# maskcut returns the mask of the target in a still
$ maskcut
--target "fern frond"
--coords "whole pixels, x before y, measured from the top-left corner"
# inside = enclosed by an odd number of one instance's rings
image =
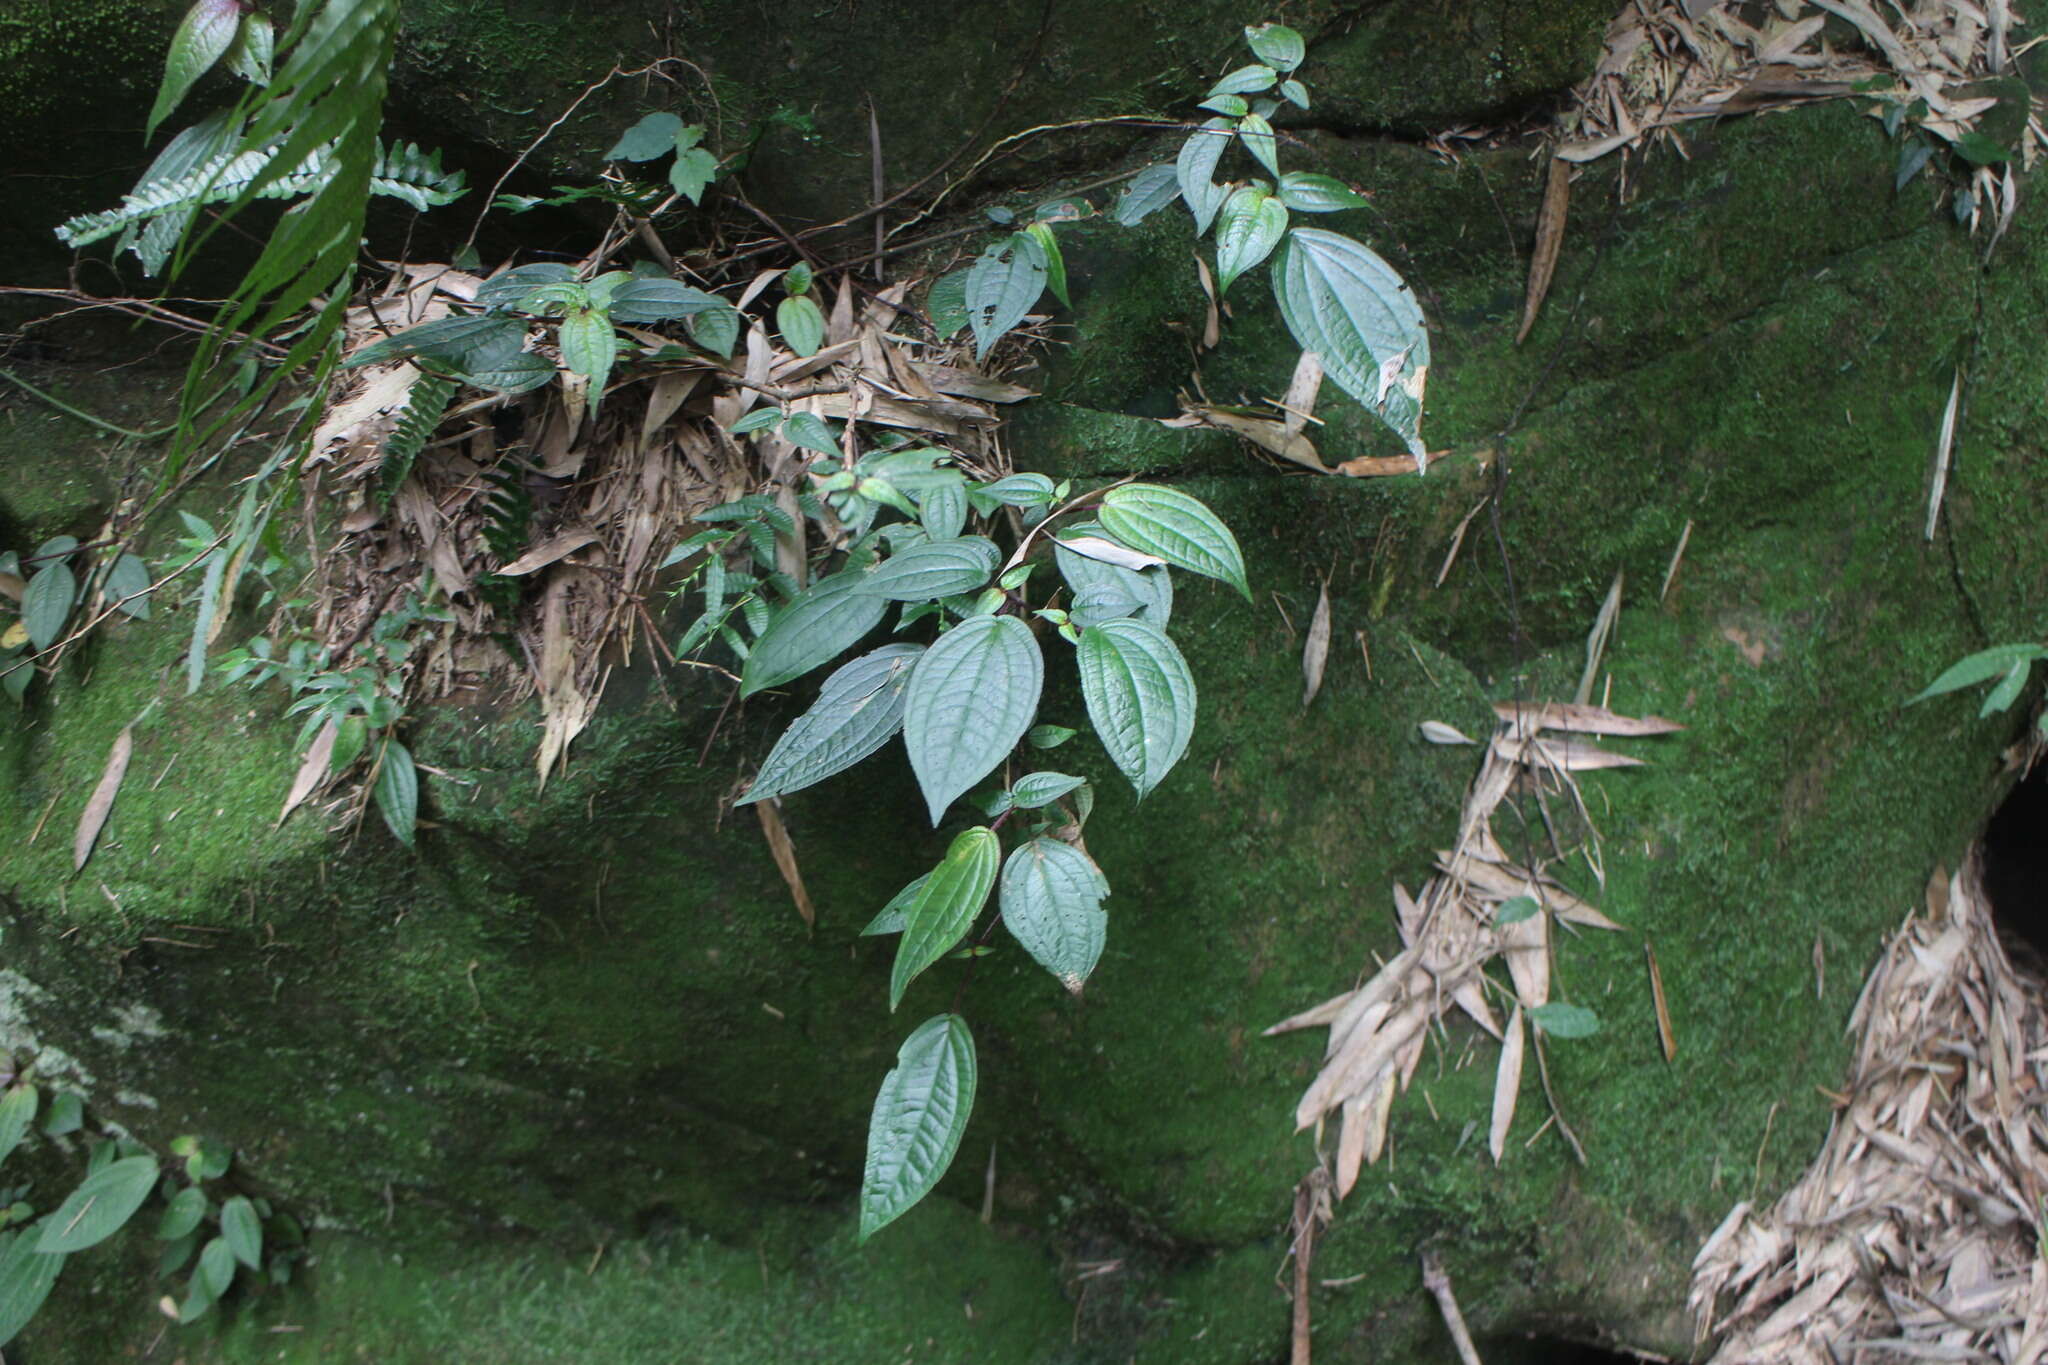
[[[427,371],[414,382],[409,392],[406,406],[392,434],[385,442],[380,473],[384,500],[388,502],[411,471],[414,462],[439,425],[458,387],[457,380]]]
[[[391,144],[381,151],[370,182],[373,193],[399,198],[419,212],[452,203],[466,192],[464,173],[459,171],[448,173],[441,169],[439,151],[427,152],[415,144]]]

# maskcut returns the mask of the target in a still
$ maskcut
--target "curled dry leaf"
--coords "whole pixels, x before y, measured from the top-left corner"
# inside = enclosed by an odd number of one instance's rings
[[[1554,156],[1550,161],[1531,259],[1523,312],[1515,340],[1518,346],[1531,330],[1549,289],[1563,241],[1570,185],[1570,163]]]
[[[327,777],[340,727],[336,719],[330,718],[321,727],[304,755],[289,792],[276,821],[279,826]]]
[[[1419,729],[1422,737],[1430,743],[1440,745],[1471,745],[1477,742],[1447,723],[1432,720],[1419,723]]]
[[[815,928],[815,910],[804,883],[793,845],[779,811],[779,800],[774,797],[753,804],[765,838],[778,870],[787,885],[799,914],[808,928]]]

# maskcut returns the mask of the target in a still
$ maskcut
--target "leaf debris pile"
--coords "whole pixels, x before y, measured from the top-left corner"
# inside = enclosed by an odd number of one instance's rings
[[[1924,909],[1894,934],[1851,1015],[1850,1031],[1860,1036],[1852,1073],[1818,1157],[1798,1182],[1766,1210],[1739,1202],[1698,1253],[1690,1298],[1700,1339],[1723,1332],[1714,1365],[1825,1365],[1852,1358],[2036,1362],[2048,1357],[2048,1260],[2042,1249],[2043,1154],[2048,1151],[2048,1011],[2041,1006],[2048,984],[2010,961],[1994,928],[1975,852],[1953,878],[1931,880]]]
[[[1432,1030],[1455,1007],[1502,1043],[1489,1141],[1494,1160],[1500,1161],[1517,1102],[1525,1049],[1524,1016],[1562,1036],[1577,1029],[1584,1012],[1551,998],[1551,922],[1609,931],[1622,927],[1559,884],[1547,867],[1565,856],[1552,836],[1553,859],[1514,860],[1496,839],[1491,825],[1502,803],[1516,793],[1533,796],[1552,827],[1546,794],[1565,794],[1586,830],[1593,827],[1574,773],[1640,764],[1640,760],[1592,746],[1577,735],[1655,736],[1683,728],[1659,717],[1631,718],[1586,704],[1500,703],[1494,709],[1501,720],[1463,805],[1456,847],[1437,856],[1437,874],[1413,897],[1397,883],[1394,897],[1402,949],[1364,984],[1270,1027],[1267,1036],[1312,1026],[1329,1028],[1324,1065],[1296,1107],[1298,1129],[1342,1116],[1334,1167],[1339,1199],[1350,1193],[1364,1164],[1377,1161],[1384,1147],[1394,1095],[1409,1086]],[[1511,1013],[1504,1027],[1486,998],[1489,987],[1508,1001]],[[1504,958],[1512,986],[1502,988],[1484,969]],[[1447,726],[1438,742],[1469,742]]]

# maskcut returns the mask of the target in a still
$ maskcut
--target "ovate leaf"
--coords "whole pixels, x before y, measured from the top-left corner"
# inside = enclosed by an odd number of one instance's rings
[[[175,1242],[193,1232],[200,1226],[208,1210],[208,1201],[202,1190],[196,1186],[188,1186],[171,1199],[160,1221],[156,1235],[159,1240]]]
[[[816,702],[778,739],[740,805],[796,791],[851,767],[881,748],[901,729],[905,693],[912,665],[925,649],[920,644],[892,644],[845,664],[827,679]]]
[[[417,770],[409,751],[395,739],[387,739],[384,744],[373,793],[376,804],[388,827],[401,844],[410,847],[414,844],[419,795]]]
[[[108,600],[119,603],[121,612],[136,619],[148,619],[150,612],[148,594],[151,587],[151,577],[145,561],[133,554],[123,553],[116,558],[105,580],[104,592]]]
[[[620,283],[613,291],[607,311],[614,321],[629,323],[648,323],[672,320],[706,312],[729,310],[730,305],[716,296],[667,278],[635,278]]]
[[[1170,619],[1173,596],[1170,575],[1164,566],[1141,569],[1126,568],[1067,548],[1063,537],[1054,541],[1056,563],[1073,596],[1068,615],[1078,629],[1131,615],[1164,629]],[[1101,529],[1089,522],[1069,528],[1070,536],[1085,537]]]
[[[1269,22],[1255,27],[1248,26],[1244,31],[1249,46],[1261,62],[1282,72],[1291,71],[1298,67],[1305,56],[1305,41],[1299,32],[1284,25]]]
[[[705,350],[726,358],[731,357],[738,338],[740,317],[736,310],[727,307],[721,309],[689,314],[685,319],[685,325],[693,341]]]
[[[1022,320],[1039,298],[1049,277],[1049,264],[1042,244],[1028,233],[1015,233],[1001,244],[980,256],[967,278],[964,302],[968,320],[976,341],[977,358],[983,357],[996,340]]]
[[[1070,844],[1043,837],[1026,842],[1013,851],[1002,870],[1000,904],[1003,923],[1031,957],[1055,976],[1068,991],[1078,993],[1100,957],[1106,935],[1106,917],[1099,904],[1110,893],[1106,878],[1087,856]]]
[[[825,320],[815,300],[806,294],[784,298],[776,307],[777,327],[785,343],[796,354],[806,357],[813,355],[822,347],[826,329]]]
[[[1047,271],[1047,286],[1062,306],[1071,308],[1063,256],[1051,225],[1043,221],[1030,224],[1025,230],[1039,245],[1045,256]]]
[[[1558,1038],[1575,1039],[1591,1036],[1599,1030],[1598,1016],[1585,1007],[1558,1001],[1552,1001],[1529,1010],[1529,1019],[1546,1033]]]
[[[559,336],[563,360],[570,370],[589,380],[589,408],[594,413],[601,404],[604,388],[617,355],[617,337],[607,312],[597,308],[573,308],[561,318]]]
[[[509,308],[519,303],[531,291],[544,285],[563,283],[575,279],[575,270],[567,264],[556,262],[538,262],[511,268],[489,278],[476,288],[474,303],[487,309]]]
[[[235,1260],[252,1270],[261,1269],[262,1232],[260,1219],[253,1204],[247,1197],[237,1195],[224,1202],[221,1212],[222,1238]]]
[[[203,1284],[209,1300],[216,1301],[232,1286],[235,1270],[235,1257],[225,1238],[217,1236],[208,1241],[202,1249],[194,1277]]]
[[[1248,151],[1276,180],[1280,174],[1277,158],[1276,138],[1270,123],[1258,113],[1251,113],[1239,120],[1237,131]]]
[[[49,562],[29,579],[22,599],[21,618],[33,648],[39,651],[48,647],[62,637],[78,592],[77,577],[66,563]]]
[[[239,0],[198,0],[184,15],[173,37],[159,91],[146,125],[145,140],[153,137],[158,124],[175,109],[190,89],[232,46],[243,15]]]
[[[1270,195],[1262,186],[1252,185],[1236,189],[1224,204],[1218,221],[1216,243],[1219,293],[1226,293],[1234,280],[1246,271],[1262,263],[1284,236],[1288,222],[1288,211],[1284,204]]]
[[[928,291],[926,307],[937,338],[944,342],[968,324],[967,285],[973,267],[968,267],[951,272],[935,281]]]
[[[111,1236],[128,1221],[155,1187],[159,1173],[155,1159],[147,1155],[120,1159],[83,1181],[54,1213],[43,1221],[35,1250],[44,1253],[69,1253],[89,1248]]]
[[[1367,207],[1367,200],[1342,182],[1326,175],[1302,172],[1291,172],[1279,176],[1279,197],[1288,208],[1301,212],[1320,213]]]
[[[862,1189],[859,1240],[864,1241],[924,1198],[950,1165],[971,1112],[977,1081],[976,1050],[965,1022],[950,1013],[927,1020],[900,1047],[896,1063],[879,1090],[871,1119]]]
[[[855,644],[881,621],[888,601],[858,592],[862,573],[848,570],[819,580],[793,600],[776,616],[749,653],[741,676],[742,697],[792,680],[825,663]]]
[[[1206,232],[1228,195],[1228,189],[1213,182],[1214,170],[1230,140],[1233,126],[1230,120],[1218,117],[1209,119],[1186,139],[1177,157],[1175,169],[1179,191],[1195,220],[1197,238]]]
[[[897,893],[861,932],[861,936],[875,936],[903,932],[907,925],[907,912],[933,874],[928,872],[919,876]]]
[[[971,928],[995,883],[1000,856],[1000,841],[991,829],[978,826],[955,837],[939,865],[929,875],[904,914],[905,925],[892,972],[889,1007],[894,1011],[910,981],[950,951]]]
[[[677,135],[683,128],[682,119],[673,113],[660,112],[647,115],[625,132],[618,141],[606,154],[606,159],[641,162],[655,159],[677,149]]]
[[[1257,93],[1270,89],[1278,78],[1275,70],[1270,65],[1252,64],[1236,69],[1222,78],[1208,90],[1208,95]]]
[[[1107,752],[1133,784],[1141,798],[1154,789],[1185,752],[1193,732],[1197,700],[1195,684],[1185,659],[1163,631],[1144,622],[1124,617],[1083,630],[1076,652],[1087,711]]]
[[[929,489],[919,500],[921,522],[928,535],[935,541],[949,540],[960,535],[968,514],[968,501],[964,487],[956,482]]]
[[[4,1098],[0,1100],[0,1161],[4,1161],[20,1143],[36,1113],[39,1097],[36,1087],[32,1083],[22,1082],[10,1088]]]
[[[1319,353],[1327,376],[1400,435],[1414,454],[1424,452],[1419,433],[1430,348],[1422,314],[1412,292],[1385,260],[1350,238],[1318,229],[1295,228],[1288,235],[1272,277],[1281,312],[1300,347]]]
[[[1180,187],[1175,165],[1158,163],[1143,168],[1130,180],[1115,206],[1112,215],[1118,224],[1126,227],[1135,226],[1150,214],[1167,205],[1180,196]]]
[[[1039,771],[1027,775],[1013,784],[1010,793],[1013,806],[1023,809],[1037,809],[1049,804],[1083,785],[1087,779],[1051,771]]]
[[[1105,495],[1099,518],[1108,532],[1129,547],[1160,557],[1175,566],[1231,584],[1250,601],[1242,552],[1228,528],[1199,500],[1174,488],[1138,482],[1116,488]]]
[[[1015,617],[971,616],[950,630],[917,661],[909,683],[904,723],[906,749],[936,827],[949,804],[993,770],[1025,734],[1035,714],[1043,682],[1043,661],[1030,629]],[[868,599],[880,610],[881,599]]]
[[[971,592],[986,584],[1002,557],[994,543],[982,537],[959,537],[954,539],[927,541],[895,554],[865,577],[858,591],[896,601],[924,601]]]
[[[37,1248],[35,1230],[30,1229],[20,1233],[7,1235],[0,1251],[0,1346],[6,1345],[20,1332],[42,1307],[66,1261],[65,1255],[40,1253]]]

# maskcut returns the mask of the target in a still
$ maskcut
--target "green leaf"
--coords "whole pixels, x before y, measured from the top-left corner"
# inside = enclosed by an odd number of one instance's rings
[[[782,437],[794,445],[834,459],[840,457],[841,449],[833,431],[821,418],[809,412],[798,412],[790,415],[784,424],[781,433]]]
[[[807,295],[786,297],[778,303],[776,313],[777,327],[784,341],[795,354],[806,357],[813,355],[822,347],[826,329],[825,319],[816,302]]]
[[[699,147],[679,151],[670,172],[670,185],[693,205],[700,205],[704,190],[718,177],[720,169],[718,158],[706,149]]]
[[[1272,278],[1281,312],[1300,347],[1320,354],[1326,375],[1404,439],[1413,454],[1425,451],[1419,436],[1424,384],[1430,360],[1428,337],[1422,314],[1411,290],[1382,258],[1350,238],[1318,229],[1296,228],[1289,233]]]
[[[1025,231],[1038,242],[1045,256],[1047,271],[1047,287],[1063,306],[1071,308],[1063,256],[1052,227],[1043,221],[1030,224]]]
[[[1225,94],[1202,101],[1198,107],[1228,118],[1242,118],[1250,112],[1249,106],[1241,95]]]
[[[418,776],[412,757],[404,745],[393,739],[387,739],[384,744],[373,794],[376,804],[388,827],[401,844],[411,848],[414,844],[418,804]]]
[[[1073,594],[1069,617],[1079,629],[1131,615],[1164,629],[1170,620],[1173,592],[1169,573],[1163,565],[1136,571],[1081,554],[1054,540],[1056,566]],[[1092,523],[1081,523],[1068,528],[1068,535],[1096,535],[1102,531]]]
[[[1291,78],[1282,81],[1278,87],[1279,94],[1287,101],[1305,110],[1310,107],[1310,98],[1306,87],[1301,81]]]
[[[384,338],[354,353],[343,363],[350,368],[382,363],[422,356],[460,370],[489,367],[518,353],[525,337],[527,323],[495,312],[475,315],[452,316],[421,324]]]
[[[966,283],[965,308],[976,343],[977,359],[985,356],[990,346],[1025,317],[1041,295],[1049,275],[1049,264],[1041,242],[1027,233],[1016,233],[984,254],[974,264]]]
[[[1032,727],[1027,734],[1027,740],[1033,747],[1048,750],[1058,747],[1075,737],[1079,733],[1075,728],[1049,724],[1042,724]]]
[[[1028,841],[1014,850],[1004,865],[1001,878],[1000,908],[1004,925],[1035,961],[1054,975],[1068,991],[1078,993],[1100,958],[1106,936],[1106,917],[1099,904],[1109,893],[1108,883],[1091,859],[1070,844],[1043,837]]]
[[[1547,1034],[1564,1039],[1577,1039],[1591,1036],[1599,1031],[1599,1021],[1592,1011],[1582,1006],[1556,1001],[1534,1007],[1528,1012],[1530,1020]]]
[[[148,619],[150,612],[148,596],[151,586],[151,577],[146,563],[136,555],[124,553],[116,558],[108,572],[104,588],[108,600],[120,603],[120,611],[135,619]]]
[[[202,1249],[194,1275],[204,1286],[208,1300],[217,1301],[232,1285],[235,1273],[235,1256],[224,1237],[216,1236],[208,1241]]]
[[[2011,157],[2011,150],[1996,139],[1980,131],[1970,130],[1954,141],[1955,151],[1966,161],[1981,166],[2002,163]]]
[[[1001,553],[994,543],[980,536],[926,541],[889,557],[881,566],[866,575],[859,592],[896,601],[925,601],[972,592],[986,585],[1001,559]]]
[[[1209,119],[1186,139],[1176,159],[1176,174],[1179,191],[1195,220],[1197,238],[1206,232],[1229,193],[1226,187],[1215,184],[1213,178],[1216,166],[1230,141],[1233,125],[1230,120],[1218,117]]]
[[[964,487],[957,483],[949,483],[930,490],[919,501],[921,523],[930,537],[936,541],[958,537],[965,525],[968,512],[968,501]]]
[[[1980,708],[1979,715],[1980,719],[2007,709],[2017,700],[2026,683],[2031,666],[2029,662],[2020,661],[2013,664],[2002,677],[1998,684],[1988,692]]]
[[[43,1253],[69,1253],[87,1249],[110,1237],[124,1225],[154,1189],[159,1175],[156,1160],[148,1155],[121,1159],[83,1181],[54,1213],[44,1219],[36,1250]]]
[[[15,1234],[8,1234],[0,1251],[0,1347],[10,1343],[43,1306],[67,1259],[63,1254],[40,1254],[35,1245],[34,1229]]]
[[[949,804],[992,771],[1021,739],[1033,720],[1042,687],[1044,662],[1029,628],[1015,617],[974,616],[952,628],[917,661],[909,684],[904,722],[906,748],[935,827]]]
[[[744,665],[740,689],[742,697],[793,680],[845,652],[878,624],[887,610],[887,600],[859,593],[861,573],[851,569],[817,581],[781,610],[755,644]]]
[[[861,936],[876,936],[892,933],[900,933],[906,928],[908,911],[932,875],[928,872],[921,875],[899,891],[861,932]]]
[[[47,648],[61,638],[78,592],[77,578],[68,565],[60,561],[47,563],[29,579],[21,604],[21,618],[33,648],[39,651]]]
[[[246,1196],[230,1197],[223,1205],[221,1212],[222,1237],[235,1259],[252,1270],[261,1269],[262,1232],[260,1219],[252,1203]]]
[[[1131,179],[1116,204],[1113,214],[1115,222],[1126,227],[1135,226],[1152,213],[1164,207],[1180,196],[1180,187],[1176,167],[1168,163],[1157,163],[1144,168]]]
[[[575,279],[575,270],[561,262],[540,262],[515,267],[501,272],[484,281],[477,289],[474,300],[478,306],[492,310],[514,307],[523,301],[531,291],[544,285],[566,283]]]
[[[1051,771],[1038,771],[1027,775],[1014,783],[1010,791],[1013,805],[1025,809],[1036,809],[1047,805],[1083,785],[1087,779]]]
[[[1269,22],[1255,27],[1247,26],[1244,31],[1246,39],[1254,54],[1262,62],[1282,72],[1291,71],[1298,67],[1305,57],[1305,43],[1301,34],[1292,28],[1276,23]]]
[[[943,342],[969,324],[969,315],[966,302],[968,281],[973,267],[965,267],[941,277],[933,283],[927,294],[926,307],[937,338]]]
[[[639,162],[653,160],[677,149],[677,136],[684,127],[681,118],[673,113],[659,112],[646,115],[623,134],[616,144],[606,153],[606,159]]]
[[[1289,209],[1309,213],[1324,213],[1366,207],[1369,201],[1341,181],[1326,175],[1302,172],[1291,172],[1281,176],[1279,182],[1279,198]]]
[[[1142,798],[1154,789],[1184,754],[1193,733],[1197,702],[1196,687],[1185,659],[1161,629],[1127,617],[1093,626],[1082,632],[1076,653],[1086,708],[1105,749]]]
[[[726,358],[731,357],[738,339],[740,318],[736,310],[728,307],[691,314],[685,318],[686,329],[695,343],[705,350]]]
[[[2015,665],[2025,665],[2048,656],[2048,648],[2028,642],[2001,645],[1967,656],[1946,670],[1925,689],[1908,701],[1909,705],[2004,675]]]
[[[1232,71],[1214,84],[1207,93],[1211,97],[1223,94],[1242,94],[1262,92],[1271,88],[1278,78],[1277,72],[1270,66],[1263,64],[1250,64]]]
[[[905,693],[911,668],[925,647],[914,644],[890,644],[853,660],[828,677],[816,702],[783,734],[769,754],[740,805],[802,789],[853,766],[881,748],[901,729]]]
[[[180,1325],[188,1325],[205,1316],[215,1305],[216,1297],[211,1291],[207,1278],[199,1273],[199,1268],[195,1267],[194,1273],[188,1283],[186,1298],[178,1307],[177,1319]]]
[[[785,415],[782,409],[773,406],[758,408],[746,414],[732,424],[727,430],[734,435],[750,434],[757,431],[775,427],[784,420]]]
[[[549,383],[557,375],[557,367],[551,360],[535,352],[519,351],[502,360],[472,369],[451,371],[451,376],[474,387],[494,390],[507,394],[523,393]]]
[[[807,262],[799,261],[784,271],[782,279],[783,288],[788,295],[794,296],[807,294],[813,282],[813,270]]]
[[[1099,518],[1106,531],[1131,548],[1165,559],[1169,564],[1231,584],[1250,601],[1242,553],[1229,529],[1199,500],[1174,488],[1138,482],[1116,488],[1104,496]]]
[[[162,83],[146,124],[145,141],[153,137],[158,124],[178,106],[190,89],[233,45],[243,14],[238,0],[198,0],[183,17],[168,50]]]
[[[157,1268],[160,1277],[167,1277],[176,1273],[184,1268],[198,1247],[200,1238],[197,1227],[168,1242],[160,1253]]]
[[[672,279],[649,277],[632,279],[621,283],[613,290],[607,311],[614,321],[628,323],[649,323],[673,320],[711,311],[729,310],[730,306],[723,299]]]
[[[952,949],[971,928],[995,883],[1000,856],[1000,840],[988,827],[975,827],[956,836],[939,865],[935,867],[904,912],[905,925],[891,976],[890,1007],[893,1012],[911,981]]]
[[[1050,477],[1039,473],[1022,473],[1009,475],[973,489],[970,495],[985,498],[996,504],[1019,507],[1042,507],[1052,503],[1057,489]]]
[[[252,12],[245,15],[225,59],[231,70],[253,84],[266,85],[271,78],[275,51],[275,28],[271,21],[262,15]]]
[[[1275,134],[1267,119],[1256,113],[1250,113],[1238,121],[1238,135],[1254,158],[1277,180],[1280,174],[1277,158],[1277,146]]]
[[[617,355],[617,337],[607,312],[597,308],[576,308],[565,314],[560,323],[559,336],[563,360],[570,370],[588,379],[588,408],[593,414],[601,404],[604,388]]]
[[[859,1240],[863,1242],[919,1202],[951,1165],[972,1108],[977,1081],[976,1050],[965,1022],[956,1015],[935,1016],[916,1029],[898,1050],[897,1063],[879,1089],[871,1119],[860,1203]]]
[[[1531,918],[1539,912],[1538,902],[1532,897],[1524,895],[1508,899],[1496,910],[1492,922],[1494,928],[1502,928]]]
[[[1262,263],[1284,236],[1288,223],[1288,212],[1284,204],[1270,195],[1262,186],[1252,185],[1236,189],[1225,203],[1218,222],[1216,242],[1219,294],[1227,293],[1232,282],[1246,271]]]
[[[209,1200],[198,1186],[188,1186],[172,1197],[160,1221],[156,1235],[159,1240],[176,1241],[197,1229],[205,1218],[209,1208]]]
[[[83,1107],[81,1098],[73,1092],[58,1092],[53,1095],[41,1129],[48,1136],[62,1136],[78,1131],[83,1125]]]
[[[0,1163],[4,1161],[19,1145],[35,1115],[39,1100],[38,1090],[31,1082],[20,1082],[9,1089],[4,1098],[0,1098]]]

